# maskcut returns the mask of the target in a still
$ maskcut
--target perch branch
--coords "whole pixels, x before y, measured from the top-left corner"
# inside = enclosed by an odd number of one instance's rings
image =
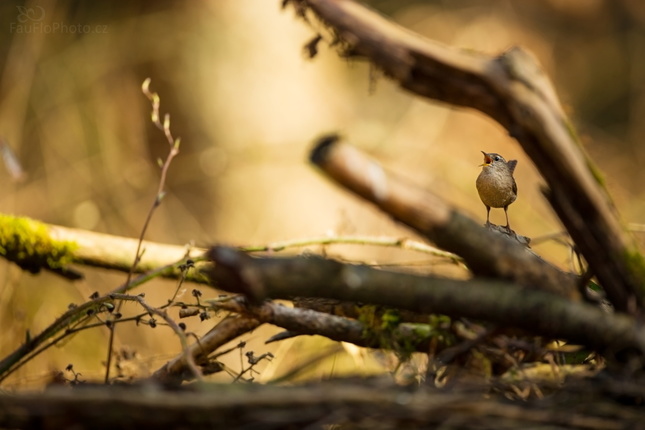
[[[540,258],[515,241],[489,231],[448,205],[437,196],[404,181],[387,172],[376,162],[355,148],[339,141],[337,137],[332,136],[322,139],[312,153],[311,160],[328,176],[344,187],[376,205],[383,211],[429,238],[440,247],[461,256],[475,274],[501,278],[534,288],[544,289],[572,299],[580,299],[577,277],[563,272]]]
[[[420,96],[459,106],[475,108],[497,120],[517,140],[536,166],[548,184],[546,195],[617,310],[638,313],[645,305],[645,262],[618,220],[615,210],[604,189],[597,169],[581,148],[573,127],[564,113],[553,86],[534,57],[521,48],[512,48],[496,57],[449,47],[407,31],[374,12],[350,0],[295,0],[288,2],[295,5],[301,17],[308,8],[332,29],[344,50],[343,54],[365,58],[406,89]]]

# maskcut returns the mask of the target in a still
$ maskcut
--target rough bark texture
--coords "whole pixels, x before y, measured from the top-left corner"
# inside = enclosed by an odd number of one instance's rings
[[[638,359],[634,365],[642,365],[641,359],[645,354],[645,328],[633,318],[620,314],[609,314],[592,305],[568,300],[547,292],[520,288],[516,285],[489,279],[455,280],[384,271],[358,265],[344,264],[319,257],[269,258],[254,258],[231,248],[215,247],[208,254],[215,264],[210,273],[214,283],[218,288],[237,293],[241,293],[258,303],[267,298],[278,299],[290,299],[297,296],[319,297],[382,305],[424,313],[435,313],[458,317],[474,318],[519,328],[547,337],[567,339],[604,352],[610,357]]]
[[[373,327],[369,327],[357,320],[308,309],[287,307],[270,301],[257,305],[250,304],[240,296],[235,299],[212,303],[215,309],[226,310],[245,315],[251,318],[286,329],[289,333],[278,335],[280,340],[299,335],[317,335],[341,342],[348,342],[361,347],[390,349],[394,346],[405,344],[411,351],[428,352],[432,338],[431,334],[423,334],[415,332],[414,327],[404,324],[400,324],[395,328],[388,330],[387,335],[377,336]],[[425,315],[425,321],[426,325],[430,317]],[[271,338],[267,343],[275,339]]]

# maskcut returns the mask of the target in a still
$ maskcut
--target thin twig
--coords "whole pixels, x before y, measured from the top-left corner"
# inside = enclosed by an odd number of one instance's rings
[[[77,306],[72,307],[36,336],[27,341],[0,361],[0,382],[4,380],[10,375],[36,356],[43,352],[67,337],[79,331],[106,325],[105,321],[95,324],[91,324],[76,328],[70,328],[84,323],[86,315],[96,316],[103,310],[108,311],[105,304],[112,301],[109,294],[122,294],[155,278],[171,270],[175,270],[187,265],[185,260],[172,264],[163,266],[138,276],[129,282],[123,284],[105,296],[94,299]],[[110,322],[113,324],[134,321],[144,314],[130,318],[116,319]],[[169,303],[161,307],[163,309],[174,304]],[[52,339],[52,338],[62,331],[64,333]],[[115,310],[112,315],[119,314]]]
[[[629,223],[628,225],[628,229],[633,232],[645,233],[645,224],[635,223]]]
[[[306,238],[269,243],[265,245],[251,246],[246,246],[239,248],[245,252],[277,252],[288,248],[318,245],[347,244],[366,245],[392,247],[420,252],[435,256],[449,259],[456,264],[463,265],[463,259],[457,255],[437,248],[427,244],[406,238],[379,237],[365,236],[323,236],[319,237]]]
[[[161,308],[156,308],[147,304],[142,295],[110,294],[110,297],[116,300],[125,301],[135,301],[146,310],[149,315],[155,314],[164,320],[168,325],[177,335],[179,337],[182,349],[182,353],[188,368],[197,380],[203,380],[202,373],[196,365],[193,357],[189,352],[189,347],[186,335],[185,333],[173,319],[169,317],[167,312]]]
[[[258,327],[261,323],[254,318],[241,316],[242,317],[227,317],[221,321],[197,342],[189,346],[188,350],[177,356],[157,370],[150,378],[151,380],[159,383],[172,384],[180,384],[183,380],[190,379],[186,371],[187,357],[189,356],[196,362],[202,363],[208,356],[212,352],[223,345],[247,332],[251,331]]]
[[[142,91],[152,104],[151,120],[159,129],[163,131],[170,148],[167,158],[161,167],[161,172],[158,189],[141,231],[133,263],[127,277],[126,284],[129,284],[142,255],[142,244],[147,230],[153,215],[165,195],[164,189],[168,170],[171,163],[174,158],[179,152],[180,138],[174,139],[170,130],[170,118],[169,114],[165,114],[163,125],[159,119],[159,112],[160,98],[158,94],[150,91],[149,87],[152,79],[148,78],[142,84]],[[115,332],[115,326],[111,326],[108,344],[108,352],[105,377],[104,383],[108,384],[110,371]],[[121,309],[121,303],[118,304],[117,311]]]

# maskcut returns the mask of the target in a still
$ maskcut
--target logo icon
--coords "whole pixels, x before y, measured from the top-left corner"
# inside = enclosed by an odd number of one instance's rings
[[[19,14],[18,13],[17,20],[21,23],[25,23],[29,21],[35,21],[33,22],[41,21],[45,16],[45,11],[43,7],[39,6],[32,8],[27,8],[23,6],[16,6],[18,10]]]

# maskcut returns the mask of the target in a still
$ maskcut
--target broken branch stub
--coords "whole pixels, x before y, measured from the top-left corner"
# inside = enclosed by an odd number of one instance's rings
[[[310,159],[326,175],[340,185],[375,205],[382,211],[423,235],[443,249],[461,256],[474,274],[481,276],[494,277],[510,281],[529,287],[549,291],[574,300],[579,300],[578,277],[563,271],[543,260],[515,240],[488,230],[454,208],[432,193],[410,183],[385,170],[379,163],[349,144],[340,141],[337,135],[322,137],[312,151]]]

